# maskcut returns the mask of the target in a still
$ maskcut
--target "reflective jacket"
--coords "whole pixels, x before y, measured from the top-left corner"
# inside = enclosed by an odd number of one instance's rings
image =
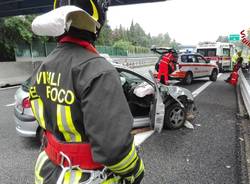
[[[136,151],[130,131],[132,130],[133,118],[130,111],[125,97],[123,91],[118,73],[112,65],[102,57],[99,56],[90,44],[80,40],[69,37],[68,43],[60,43],[55,50],[51,53],[34,73],[32,79],[32,86],[30,89],[30,99],[33,112],[40,126],[44,129],[49,131],[59,140],[66,143],[74,142],[81,143],[90,143],[92,148],[93,160],[106,166],[113,172],[124,178],[131,183],[142,178],[144,170],[143,164]],[[43,150],[40,154],[36,164],[35,173],[36,183],[47,183],[55,184],[60,174],[61,170],[60,166],[55,165],[48,159],[48,155]],[[78,183],[88,179],[88,174],[84,174],[79,171],[65,174],[64,183]],[[89,47],[93,49],[85,49]]]

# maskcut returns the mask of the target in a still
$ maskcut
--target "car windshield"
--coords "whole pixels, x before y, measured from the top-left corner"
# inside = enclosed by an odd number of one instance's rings
[[[206,57],[211,57],[216,56],[216,49],[197,49],[197,52]]]

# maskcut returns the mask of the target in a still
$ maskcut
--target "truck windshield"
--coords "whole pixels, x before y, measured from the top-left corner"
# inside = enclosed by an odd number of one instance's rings
[[[206,57],[211,57],[216,56],[216,49],[197,49],[197,52]]]
[[[223,48],[223,55],[226,56],[230,56],[230,49],[226,48]]]

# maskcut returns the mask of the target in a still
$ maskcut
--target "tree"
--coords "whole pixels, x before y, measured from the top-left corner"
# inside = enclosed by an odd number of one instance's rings
[[[43,41],[43,42],[48,40],[48,38],[44,37],[40,37],[33,34],[31,28],[31,24],[35,17],[34,15],[31,15],[27,16],[18,16],[14,17],[2,18],[0,20],[0,61],[7,61],[14,60],[15,58],[15,54],[14,50],[18,43],[22,42],[26,43],[31,44],[32,40],[37,39]]]
[[[99,37],[97,40],[96,44],[99,45],[105,45],[109,46],[112,45],[112,30],[108,24],[107,21],[102,28],[100,32]]]

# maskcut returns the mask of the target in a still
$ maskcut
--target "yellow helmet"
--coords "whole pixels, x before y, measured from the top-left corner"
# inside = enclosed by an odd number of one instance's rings
[[[239,56],[243,55],[242,54],[242,51],[238,51],[237,54]]]

